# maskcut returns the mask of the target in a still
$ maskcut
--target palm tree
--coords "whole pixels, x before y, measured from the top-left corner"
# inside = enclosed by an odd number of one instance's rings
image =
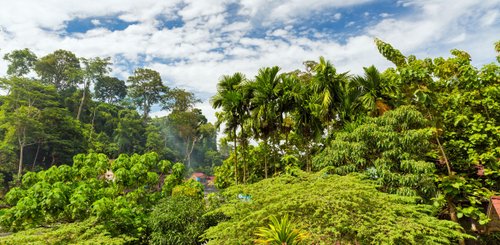
[[[234,141],[234,145],[235,163],[234,167],[235,175],[235,183],[238,184],[238,165],[237,142],[237,130],[241,125],[243,96],[242,92],[239,88],[241,84],[245,81],[245,76],[241,73],[236,73],[231,76],[226,75],[222,77],[217,86],[217,94],[211,98],[211,102],[214,109],[222,109],[222,111],[216,113],[217,119],[216,126],[218,129],[223,122],[225,125],[225,133],[232,136]]]
[[[297,105],[297,97],[302,95],[297,94],[300,88],[296,85],[300,85],[300,81],[296,74],[292,73],[286,74],[281,74],[281,82],[278,87],[277,91],[278,95],[277,103],[278,111],[280,114],[280,121],[282,122],[280,126],[280,132],[284,134],[285,138],[285,147],[288,148],[288,138],[291,131],[294,123],[292,118],[291,113]]]
[[[387,103],[387,99],[382,95],[390,89],[387,85],[388,84],[383,78],[379,71],[373,66],[368,67],[364,67],[364,76],[356,76],[351,79],[353,83],[360,88],[361,92],[359,99],[362,106],[368,111],[369,115],[373,116],[377,116],[381,115],[386,111],[390,109],[390,107]]]
[[[290,93],[293,99],[294,109],[291,114],[293,118],[294,124],[293,131],[300,136],[300,144],[305,155],[306,171],[311,171],[311,161],[310,157],[314,146],[314,140],[319,138],[322,134],[324,129],[320,114],[321,106],[318,102],[319,100],[319,95],[314,94],[311,84],[313,80],[308,76],[300,76],[294,85]]]
[[[347,80],[341,84],[341,88],[340,105],[338,111],[338,116],[340,120],[343,124],[347,122],[351,122],[357,119],[359,115],[363,113],[364,111],[362,107],[362,103],[360,102],[360,98],[363,93],[363,89],[351,80]]]
[[[324,59],[324,57],[320,57],[320,62],[315,64],[312,69],[315,74],[312,79],[312,84],[313,92],[318,95],[317,99],[321,107],[320,109],[320,113],[323,123],[329,125],[332,120],[336,118],[340,100],[341,94],[341,85],[344,81],[348,79],[347,72],[343,73],[337,74],[336,70],[332,64]]]
[[[250,107],[252,114],[252,127],[257,138],[262,139],[268,146],[269,142],[269,138],[273,138],[273,143],[276,143],[276,137],[280,133],[276,130],[281,124],[281,117],[278,117],[279,112],[277,106],[279,84],[281,81],[281,77],[278,73],[280,68],[276,66],[272,67],[260,68],[258,74],[255,78],[255,80],[252,84],[252,96],[250,102]],[[267,156],[265,158],[265,177],[267,178],[268,173]]]

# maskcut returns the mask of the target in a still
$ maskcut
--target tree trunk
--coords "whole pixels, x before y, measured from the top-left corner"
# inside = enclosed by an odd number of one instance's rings
[[[81,100],[77,114],[77,118],[75,119],[80,120],[81,112],[83,108],[83,106],[86,96],[86,92],[88,85],[88,83],[85,83],[83,91]]]
[[[436,132],[436,141],[438,145],[439,149],[441,153],[447,168],[448,174],[450,177],[453,174],[451,168],[451,166],[449,162],[443,147],[440,142],[439,139],[439,137]]]
[[[89,142],[93,141],[92,140],[94,130],[95,118],[96,113],[97,109],[97,107],[95,107],[93,113],[91,124],[91,130],[89,136]]]
[[[451,198],[447,198],[448,212],[449,210],[450,219],[460,225],[455,204],[452,202]],[[461,239],[457,242],[459,242],[459,245],[465,245],[465,241],[462,239]],[[460,232],[462,232],[462,230],[460,229],[457,230]]]
[[[18,168],[18,172],[19,182],[21,177],[23,168],[23,154],[26,141],[26,128],[23,128],[22,131],[22,136],[20,135],[18,136],[19,150],[19,159]]]
[[[459,220],[457,214],[457,210],[455,205],[450,197],[448,197],[447,200],[447,204],[450,217],[450,219],[460,225]],[[454,175],[454,172],[452,172],[451,165],[449,162],[443,147],[439,141],[439,137],[436,132],[436,141],[445,163],[447,168],[448,174],[450,176]],[[465,245],[465,241],[462,239],[459,240],[459,245]],[[459,232],[462,232],[462,229],[458,229]]]
[[[245,147],[242,147],[242,151],[243,150],[242,154],[243,168],[243,183],[246,184],[247,170],[246,151],[245,153],[245,150],[247,149],[243,149],[244,148],[246,148],[246,145],[242,142],[239,144],[243,146],[245,145]]]
[[[238,165],[237,148],[237,139],[236,128],[234,128],[234,146],[235,162],[235,183],[237,186],[238,182],[238,171],[237,169]]]
[[[197,141],[197,137],[194,137],[192,143],[191,147],[188,153],[187,152],[188,166],[189,168],[191,164],[191,156],[194,149],[194,147]]]
[[[311,172],[312,168],[311,159],[311,150],[312,149],[308,148],[307,153],[307,172]]]
[[[147,122],[147,120],[149,116],[150,109],[150,105],[148,101],[147,97],[144,97],[143,112],[143,121],[146,122]]]
[[[34,171],[36,163],[37,158],[39,153],[40,145],[41,144],[37,144],[37,148],[36,153],[34,158],[32,167],[32,171]]]
[[[20,178],[22,174],[23,166],[23,155],[24,147],[25,147],[23,143],[20,143],[19,148],[20,146],[19,155],[19,160],[18,173],[18,177]]]
[[[190,161],[189,150],[189,146],[190,142],[189,137],[186,137],[185,155],[185,157],[188,169],[190,168]]]
[[[264,160],[265,167],[264,165],[265,169],[264,170],[265,172],[265,176],[266,180],[268,176],[268,172],[267,159],[267,154],[264,154],[265,159]]]
[[[55,163],[56,161],[55,153],[53,151],[51,154],[52,159],[51,161],[51,165],[52,167]]]

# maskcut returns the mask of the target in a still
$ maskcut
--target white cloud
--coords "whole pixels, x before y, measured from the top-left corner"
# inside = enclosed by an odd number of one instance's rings
[[[496,9],[492,10],[490,10],[484,14],[484,15],[480,20],[481,26],[485,27],[490,26],[496,22],[497,22],[500,10]]]
[[[342,15],[341,13],[336,13],[335,15],[334,13],[333,19],[337,21],[341,19]]]
[[[454,37],[453,37],[447,41],[447,43],[451,43],[450,44],[463,42],[465,40],[467,36],[465,32],[463,33],[462,33]]]
[[[93,25],[97,26],[101,25],[101,24],[100,20],[96,19],[92,19],[91,22]]]
[[[312,12],[327,8],[331,9],[347,7],[374,1],[372,0],[312,0],[308,1],[300,0],[280,0],[276,1],[256,0],[241,0],[240,3],[243,7],[239,13],[250,16],[259,20],[265,24],[269,24],[276,21],[292,22],[297,18],[307,16]]]
[[[430,0],[409,0],[407,1],[401,1],[401,4],[415,9],[415,13],[411,15],[398,19],[388,18],[381,21],[373,27],[366,28],[368,34],[374,36],[378,37],[393,44],[401,49],[406,53],[415,53],[428,56],[431,55],[437,56],[444,55],[448,56],[448,51],[458,45],[471,52],[474,61],[481,63],[489,59],[491,62],[494,56],[493,49],[488,50],[483,47],[492,46],[497,37],[491,33],[500,33],[500,25],[494,25],[481,28],[475,27],[479,25],[481,19],[486,12],[491,14],[490,10],[495,9],[497,13],[500,6],[499,1],[487,0],[479,2],[470,0],[459,1],[449,0],[436,1]],[[475,48],[470,44],[479,45],[482,49]],[[478,36],[483,36],[483,39],[479,39]],[[447,42],[450,46],[445,45]]]

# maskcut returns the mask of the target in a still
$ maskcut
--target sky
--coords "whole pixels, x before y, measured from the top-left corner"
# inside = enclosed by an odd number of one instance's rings
[[[284,72],[302,68],[305,60],[318,60],[321,55],[331,61],[340,72],[350,71],[352,75],[361,73],[363,67],[374,65],[382,70],[392,65],[378,53],[373,41],[377,37],[391,44],[407,55],[413,54],[419,57],[448,57],[450,49],[457,48],[469,52],[475,65],[479,66],[495,61],[493,42],[500,40],[500,0],[377,0],[194,0],[6,0],[2,0],[0,11],[0,56],[16,49],[29,48],[40,57],[59,49],[70,50],[80,57],[111,57],[113,62],[112,75],[125,79],[138,67],[146,67],[159,71],[166,86],[183,88],[193,92],[203,101],[199,105],[210,122],[216,120],[208,99],[216,93],[216,85],[221,76],[241,72],[252,78],[261,67],[278,65]],[[0,76],[5,75],[7,63],[0,59]],[[152,115],[161,116],[167,112],[156,110]]]

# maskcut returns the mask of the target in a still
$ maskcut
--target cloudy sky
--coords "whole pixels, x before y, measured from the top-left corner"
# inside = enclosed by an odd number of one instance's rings
[[[172,87],[181,87],[194,92],[204,101],[200,106],[210,120],[215,118],[207,100],[215,93],[218,79],[223,75],[240,71],[252,78],[260,67],[278,65],[285,71],[302,68],[302,61],[315,60],[324,55],[341,71],[359,73],[363,66],[375,65],[382,69],[391,65],[378,54],[372,38],[377,37],[392,44],[406,54],[414,54],[418,57],[448,56],[448,51],[453,48],[463,49],[470,53],[476,66],[494,61],[493,43],[500,39],[500,0],[402,0],[398,1],[380,0],[210,0],[98,0],[15,0],[2,2],[0,10],[0,56],[15,49],[29,48],[40,57],[57,49],[64,49],[72,51],[81,57],[109,56],[113,58],[113,74],[124,79],[137,67],[149,67],[160,72],[165,84]],[[6,63],[0,60],[0,77],[6,73]],[[159,116],[165,112],[155,112]]]

